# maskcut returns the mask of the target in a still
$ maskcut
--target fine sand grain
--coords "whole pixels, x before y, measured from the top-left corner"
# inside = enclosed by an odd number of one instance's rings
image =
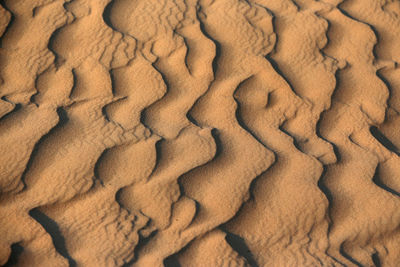
[[[359,266],[400,267],[400,0],[0,0],[0,266],[50,267],[65,266],[213,267],[260,266]]]

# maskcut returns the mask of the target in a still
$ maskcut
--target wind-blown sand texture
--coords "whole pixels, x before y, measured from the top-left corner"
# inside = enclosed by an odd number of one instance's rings
[[[205,266],[400,266],[400,10],[400,0],[38,0],[0,0],[0,266],[137,266],[141,267],[178,266],[200,267]]]

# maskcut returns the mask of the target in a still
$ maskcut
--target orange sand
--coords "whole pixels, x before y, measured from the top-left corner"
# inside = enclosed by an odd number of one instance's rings
[[[400,266],[400,22],[400,0],[19,0],[0,0],[0,266],[137,266],[141,267],[276,266]]]

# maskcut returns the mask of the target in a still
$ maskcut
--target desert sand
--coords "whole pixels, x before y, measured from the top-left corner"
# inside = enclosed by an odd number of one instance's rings
[[[0,265],[33,267],[82,266],[196,267],[277,266],[400,266],[400,60],[400,0],[0,0]]]

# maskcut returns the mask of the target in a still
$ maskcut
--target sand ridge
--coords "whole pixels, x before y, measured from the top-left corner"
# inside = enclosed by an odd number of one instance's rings
[[[399,41],[400,5],[399,0],[135,0],[1,0],[0,8],[0,265],[13,266],[398,266],[400,262],[400,217],[399,136],[400,56],[396,45]]]

